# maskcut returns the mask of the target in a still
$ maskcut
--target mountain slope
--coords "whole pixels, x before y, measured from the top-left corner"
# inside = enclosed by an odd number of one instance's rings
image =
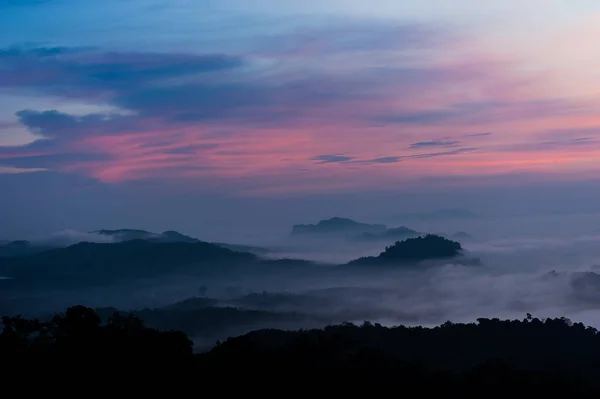
[[[132,240],[114,244],[80,243],[64,248],[54,249],[26,257],[0,260],[4,273],[11,277],[23,280],[60,279],[87,280],[142,276],[150,276],[162,273],[176,272],[187,267],[221,264],[237,264],[256,261],[257,257],[252,254],[232,251],[215,245],[203,242],[187,243],[183,242],[165,243],[157,243],[145,240]]]
[[[46,245],[35,245],[28,241],[23,240],[19,240],[3,243],[5,244],[0,245],[0,257],[18,257],[32,255],[36,253],[42,252],[51,248]]]
[[[460,243],[435,235],[426,235],[420,237],[407,239],[407,240],[397,242],[393,245],[388,247],[376,257],[363,257],[350,262],[349,265],[371,265],[375,264],[382,265],[388,265],[412,263],[429,260],[454,258],[462,255],[463,248]]]
[[[334,217],[329,219],[319,221],[316,225],[312,224],[304,224],[294,225],[292,229],[292,235],[299,235],[327,234],[331,235],[354,235],[366,233],[377,234],[385,232],[387,228],[385,225],[373,224],[368,224],[355,221],[351,219],[338,217]]]
[[[119,242],[140,239],[160,243],[166,243],[185,242],[189,243],[204,242],[196,238],[171,230],[160,233],[155,233],[143,230],[131,229],[119,229],[115,230],[96,230],[89,233],[113,237],[114,242]],[[267,249],[258,247],[225,243],[217,242],[211,242],[215,245],[238,252],[247,252],[257,254],[263,254],[268,252]]]

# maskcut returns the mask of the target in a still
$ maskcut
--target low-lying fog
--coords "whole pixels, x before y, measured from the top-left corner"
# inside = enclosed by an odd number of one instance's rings
[[[301,328],[350,321],[360,322],[366,320],[383,324],[411,324],[434,325],[447,321],[473,321],[478,317],[523,318],[528,312],[537,317],[567,317],[600,328],[600,215],[595,215],[463,220],[406,224],[419,231],[451,235],[457,232],[466,232],[473,237],[461,243],[470,255],[482,259],[482,266],[463,266],[448,264],[426,271],[405,271],[376,268],[357,270],[338,269],[333,266],[366,255],[376,255],[391,243],[380,242],[358,243],[347,240],[301,240],[283,231],[279,240],[274,240],[269,247],[276,250],[266,256],[277,258],[288,257],[315,260],[325,264],[290,270],[283,266],[278,271],[252,271],[208,279],[172,276],[158,280],[73,292],[27,292],[20,299],[12,296],[10,304],[20,303],[27,312],[38,313],[61,310],[77,302],[96,307],[113,307],[123,310],[150,308],[163,308],[191,297],[205,298],[204,302],[189,301],[167,309],[183,311],[197,310],[197,323],[206,323],[203,327],[186,327],[190,323],[165,317],[160,321],[173,320],[173,328],[182,327],[204,347],[228,336],[263,327]],[[231,315],[207,316],[198,309],[210,307],[234,307],[245,311],[256,310],[265,312],[252,314],[240,321]],[[257,239],[235,244],[265,244],[264,240]],[[206,330],[207,324],[218,323],[220,327]]]

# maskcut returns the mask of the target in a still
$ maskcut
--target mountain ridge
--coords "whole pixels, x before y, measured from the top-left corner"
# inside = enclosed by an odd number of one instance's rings
[[[366,265],[402,265],[418,263],[422,261],[452,259],[462,257],[464,249],[460,243],[435,234],[426,234],[426,235],[399,241],[392,245],[386,247],[384,251],[377,256],[362,257],[351,261],[346,264],[355,266]]]
[[[336,236],[348,238],[355,240],[373,241],[394,240],[410,238],[422,235],[421,233],[404,226],[389,228],[384,224],[372,224],[359,222],[349,218],[339,217],[330,217],[332,218],[320,220],[317,224],[297,224],[292,226],[291,236]]]

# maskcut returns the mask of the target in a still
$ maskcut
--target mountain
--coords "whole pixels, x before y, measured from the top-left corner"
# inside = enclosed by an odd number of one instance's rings
[[[294,225],[292,229],[292,235],[355,235],[367,233],[372,234],[379,234],[384,232],[388,229],[385,225],[360,223],[351,219],[338,217],[334,217],[329,219],[319,221],[316,225],[312,224],[304,224]]]
[[[46,250],[51,249],[51,247],[46,245],[37,245],[25,240],[20,240],[16,241],[6,242],[0,245],[0,257],[17,257],[26,256],[42,252]]]
[[[468,210],[464,209],[456,208],[458,209],[442,209],[431,212],[411,213],[400,214],[393,217],[394,220],[407,221],[431,221],[440,220],[463,219],[474,219],[478,217],[476,214]]]
[[[99,282],[122,278],[151,276],[188,270],[202,271],[204,266],[223,265],[234,265],[255,262],[259,259],[253,254],[233,251],[216,245],[204,242],[154,242],[146,240],[131,240],[118,243],[105,244],[93,243],[80,243],[64,248],[54,249],[24,257],[14,258],[0,258],[0,274],[15,278],[20,281],[49,281],[58,281],[62,280],[66,282],[81,281]]]
[[[460,243],[435,235],[426,235],[420,237],[407,239],[407,240],[396,242],[394,245],[386,247],[385,251],[381,253],[376,257],[363,257],[350,262],[351,265],[366,265],[381,264],[388,265],[418,262],[428,260],[444,259],[457,257],[461,255],[463,249]]]
[[[190,243],[199,242],[200,240],[180,233],[176,231],[166,231],[153,237],[147,239],[153,242],[185,242]]]
[[[199,240],[195,238],[182,234],[176,231],[166,231],[162,233],[156,233],[143,230],[133,229],[128,229],[106,230],[102,230],[98,230],[92,231],[89,233],[112,237],[111,238],[116,242],[135,240],[149,240],[155,242],[198,242]]]
[[[370,233],[364,233],[355,238],[359,240],[372,241],[382,241],[386,240],[390,241],[395,240],[401,240],[409,238],[413,238],[422,235],[422,233],[416,231],[406,227],[403,226],[395,228],[390,228],[381,233],[376,234]]]
[[[143,240],[155,237],[158,235],[144,230],[132,229],[127,229],[107,230],[103,229],[101,230],[90,231],[91,234],[95,234],[112,237],[116,241],[126,241],[138,239],[142,239]]]
[[[387,228],[387,226],[382,224],[370,224],[358,222],[347,218],[334,217],[326,220],[322,220],[316,224],[304,224],[294,225],[292,231],[292,235],[299,236],[323,236],[327,235],[344,237],[359,241],[393,241],[416,237],[423,234],[404,226],[393,228]]]
[[[270,250],[265,248],[252,246],[242,245],[236,244],[232,244],[217,242],[211,242],[212,244],[237,252],[246,252],[251,253],[256,255],[260,255],[265,254],[270,252]]]
[[[90,232],[93,234],[98,234],[113,237],[114,241],[119,242],[140,239],[160,243],[165,243],[184,242],[189,243],[204,242],[198,239],[172,230],[161,233],[154,233],[143,230],[129,229],[120,229],[116,230],[98,230]],[[267,249],[259,247],[224,243],[213,242],[212,244],[237,252],[247,252],[255,254],[263,254],[269,252]]]
[[[119,229],[117,230],[96,230],[89,233],[92,234],[108,237],[114,242],[121,242],[133,240],[148,240],[154,242],[199,242],[199,240],[182,234],[175,231],[167,231],[160,234],[149,232],[144,230],[130,229]],[[54,240],[48,240],[32,242],[23,240],[0,243],[0,257],[16,257],[27,256],[53,249],[60,248],[64,248],[72,244]]]

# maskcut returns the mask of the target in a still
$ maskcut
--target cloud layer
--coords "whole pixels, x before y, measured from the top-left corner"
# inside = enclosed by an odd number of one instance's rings
[[[438,24],[337,20],[334,24],[312,26],[271,34],[255,34],[232,51],[207,52],[194,48],[187,51],[148,50],[148,45],[135,50],[114,50],[109,47],[15,45],[0,49],[0,88],[10,95],[34,97],[46,106],[14,109],[12,121],[0,121],[0,134],[20,127],[39,138],[24,146],[0,146],[0,171],[47,170],[84,175],[109,183],[171,179],[199,182],[231,192],[277,192],[387,187],[416,178],[506,176],[513,178],[516,171],[542,175],[559,171],[567,176],[592,168],[600,152],[600,121],[597,117],[597,98],[570,98],[550,91],[542,73],[523,73],[519,60],[490,54],[469,32]],[[81,112],[81,104],[95,111]]]

